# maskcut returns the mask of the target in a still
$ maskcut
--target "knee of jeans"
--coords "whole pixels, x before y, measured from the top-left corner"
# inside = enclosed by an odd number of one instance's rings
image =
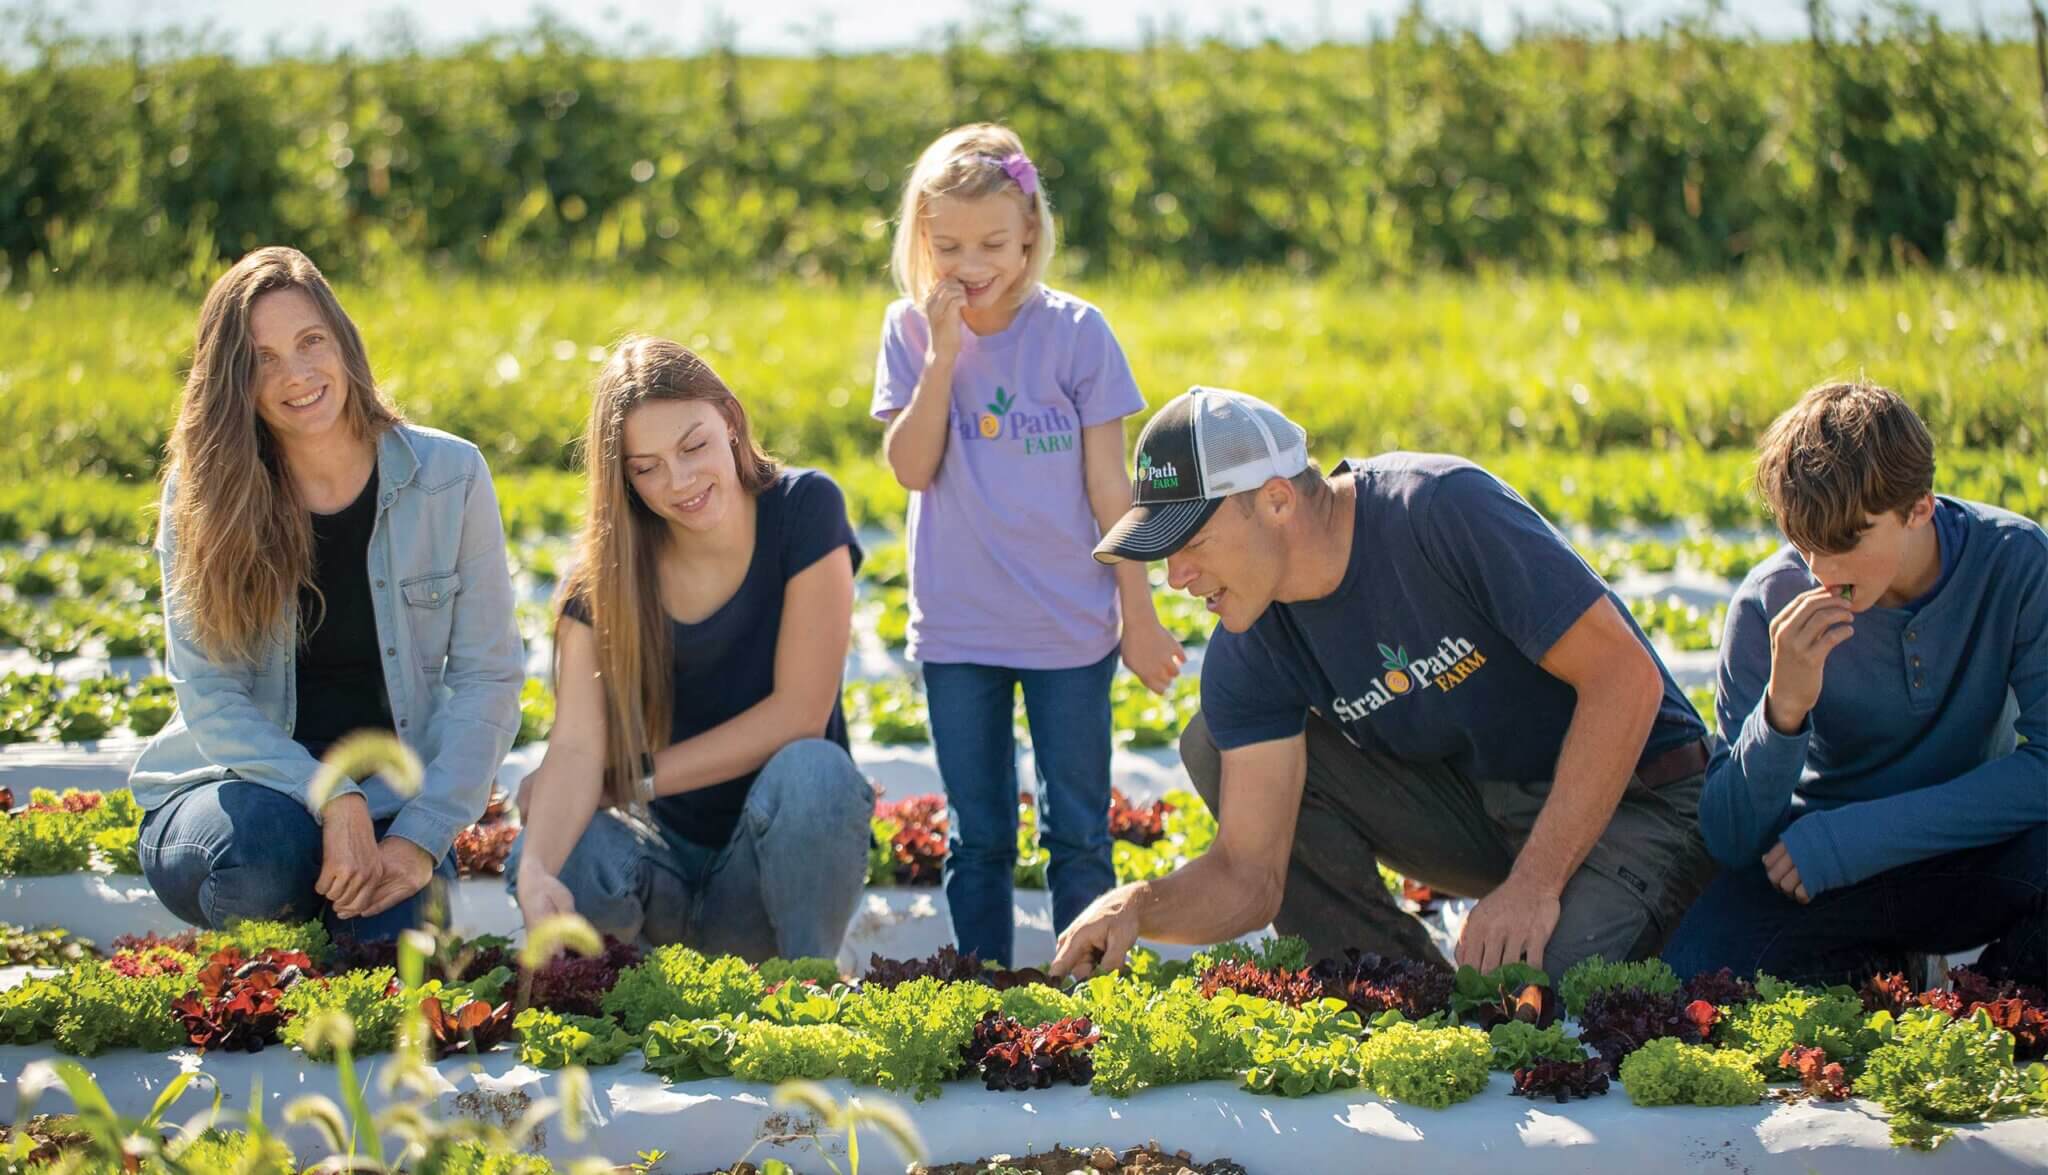
[[[145,848],[141,858],[145,878],[158,898],[171,913],[188,924],[201,925],[207,923],[207,917],[200,904],[200,892],[213,870],[210,854],[205,848],[191,843],[153,849]]]
[[[638,904],[641,899],[638,867],[632,864],[614,863],[602,867],[585,870],[560,878],[579,907],[611,910],[625,904]]]
[[[1213,814],[1219,807],[1221,765],[1220,752],[1207,728],[1203,714],[1198,711],[1185,725],[1179,739],[1180,758],[1194,789]]]
[[[815,738],[790,742],[774,754],[762,768],[749,794],[748,807],[757,811],[764,821],[813,823],[822,826],[858,822],[864,827],[873,809],[873,792],[844,748],[827,739]]]
[[[638,852],[591,852],[587,845],[579,844],[565,863],[557,878],[570,890],[579,907],[595,904],[610,905],[625,902],[639,903],[647,861]],[[596,832],[597,821],[607,817],[600,811],[584,834],[586,840]],[[509,872],[512,891],[516,897],[516,875]]]
[[[307,921],[320,916],[323,902],[314,889],[318,869],[306,869],[304,857],[298,861],[277,857],[246,864],[215,866],[198,888],[198,904],[208,925],[221,930],[235,922],[250,919],[295,922]]]

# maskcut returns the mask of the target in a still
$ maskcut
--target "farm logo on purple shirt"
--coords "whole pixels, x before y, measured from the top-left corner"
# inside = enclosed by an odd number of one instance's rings
[[[999,386],[993,399],[986,404],[987,412],[975,414],[972,420],[955,412],[955,428],[963,440],[997,441],[1006,436],[1023,441],[1025,454],[1071,451],[1075,448],[1075,423],[1069,415],[1056,406],[1038,412],[1016,411],[1017,401]]]

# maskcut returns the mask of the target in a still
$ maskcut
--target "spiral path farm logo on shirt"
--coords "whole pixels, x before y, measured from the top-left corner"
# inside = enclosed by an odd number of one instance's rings
[[[1349,722],[1364,718],[1397,699],[1422,691],[1433,685],[1440,692],[1450,692],[1486,663],[1486,657],[1469,640],[1445,636],[1430,655],[1410,658],[1404,645],[1375,645],[1382,659],[1380,669],[1365,692],[1354,698],[1337,697],[1332,704],[1332,710],[1340,720]]]
[[[998,386],[994,398],[984,406],[989,410],[968,415],[955,411],[956,432],[965,441],[999,441],[1007,438],[1021,441],[1026,455],[1057,452],[1072,452],[1076,447],[1076,426],[1073,418],[1057,406],[1038,411],[1018,410],[1018,401],[1003,388]]]

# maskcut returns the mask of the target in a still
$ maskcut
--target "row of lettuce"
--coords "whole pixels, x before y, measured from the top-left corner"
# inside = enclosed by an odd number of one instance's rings
[[[0,877],[42,877],[96,870],[139,874],[138,842],[143,813],[130,792],[33,789],[19,806],[11,788],[0,787]],[[1114,788],[1107,823],[1118,880],[1157,879],[1205,852],[1214,839],[1217,824],[1204,803],[1193,793],[1178,790],[1150,803],[1134,803]],[[936,886],[940,883],[948,850],[949,818],[943,797],[931,793],[892,801],[878,799],[872,821],[867,881],[871,886]],[[518,827],[504,795],[494,795],[481,820],[458,835],[453,846],[461,877],[501,876]],[[1039,842],[1037,809],[1028,794],[1018,804],[1016,883],[1021,889],[1047,889],[1048,852]]]
[[[177,703],[171,681],[160,673],[136,678],[104,673],[68,681],[54,673],[12,672],[0,675],[0,746],[22,743],[89,743],[125,732],[142,738],[153,735],[172,718]],[[843,691],[846,714],[854,732],[864,740],[884,747],[929,743],[928,714],[923,696],[910,678],[898,676],[848,682]],[[1113,729],[1119,745],[1138,750],[1174,746],[1182,728],[1199,707],[1199,675],[1188,673],[1176,681],[1165,696],[1151,694],[1134,677],[1120,676],[1112,684]],[[530,678],[521,690],[521,724],[514,741],[515,748],[546,739],[552,728],[555,710],[554,694],[544,679]]]
[[[0,787],[0,878],[32,878],[87,872],[140,875],[139,847],[143,811],[129,790],[96,791],[32,789],[21,804],[12,787]],[[462,877],[500,875],[518,828],[502,795],[494,795],[480,820],[456,835],[453,848]]]
[[[161,673],[132,678],[118,674],[99,674],[68,681],[56,673],[11,672],[0,675],[0,746],[38,742],[89,743],[124,732],[144,738],[155,734],[173,717],[177,704],[173,682]],[[521,726],[515,738],[515,747],[546,738],[552,726],[555,702],[545,682],[529,678],[521,691]]]
[[[669,945],[646,955],[618,941],[526,969],[503,938],[444,942],[416,984],[398,980],[394,944],[332,942],[319,924],[247,923],[235,930],[117,940],[111,958],[79,961],[0,994],[0,1041],[89,1056],[117,1048],[255,1051],[282,1044],[318,1061],[335,1057],[335,1034],[309,1030],[331,1011],[347,1016],[355,1055],[389,1052],[409,1030],[433,1056],[513,1050],[521,1063],[549,1069],[637,1062],[664,1081],[841,1079],[929,1098],[956,1080],[977,1079],[989,1090],[1030,1090],[1071,1083],[1111,1097],[1197,1081],[1229,1080],[1254,1093],[1293,1096],[1359,1088],[1403,1104],[1439,1110],[1482,1094],[1503,1071],[1511,1094],[1563,1101],[1606,1094],[1613,1077],[1636,1105],[1747,1106],[1763,1098],[1873,1101],[1889,1113],[1895,1142],[1932,1147],[1956,1124],[2048,1113],[2048,992],[1956,969],[1948,986],[1918,992],[1899,975],[1875,976],[1860,987],[1815,988],[1723,972],[1682,981],[1661,963],[1578,963],[1557,981],[1521,963],[1490,973],[1353,952],[1309,965],[1300,939],[1273,939],[1256,948],[1231,943],[1172,964],[1141,950],[1125,969],[1073,983],[1033,970],[999,971],[945,949],[925,960],[874,959],[861,977],[844,977],[829,959],[746,961]]]

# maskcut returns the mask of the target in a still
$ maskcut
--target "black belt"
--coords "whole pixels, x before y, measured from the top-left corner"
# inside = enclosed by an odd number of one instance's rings
[[[1653,789],[1704,772],[1709,761],[1708,740],[1702,736],[1639,761],[1634,774],[1644,785]]]

